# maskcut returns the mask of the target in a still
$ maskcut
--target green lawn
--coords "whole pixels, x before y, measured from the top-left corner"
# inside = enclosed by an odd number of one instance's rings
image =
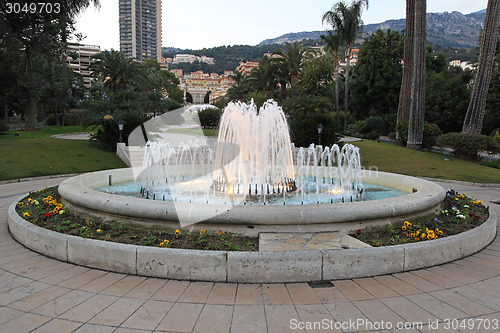
[[[26,131],[9,131],[7,135],[0,135],[0,180],[59,174],[80,173],[115,168],[125,167],[124,163],[118,158],[114,152],[104,151],[87,141],[56,139],[49,136],[56,134],[82,132],[81,128],[76,126],[58,127],[53,126],[30,132]],[[378,143],[374,141],[364,140],[353,143],[360,148],[363,167],[368,168],[376,167],[378,170],[416,176],[484,183],[500,183],[500,170],[475,163],[452,158],[446,162],[442,154],[412,150],[386,143]],[[205,135],[216,135],[216,131],[207,129]]]
[[[87,141],[79,140],[70,140],[51,138],[50,135],[57,134],[79,132],[84,132],[80,126],[54,127],[45,128],[35,131],[10,131],[5,135],[0,135],[0,180],[4,180],[49,175],[87,172],[115,168],[125,167],[124,163],[118,158],[114,152],[104,151]],[[16,132],[20,136],[15,136]]]
[[[481,183],[500,183],[500,170],[482,165],[477,162],[470,162],[450,157],[450,160],[445,160],[443,154],[421,151],[416,151],[401,147],[388,143],[364,140],[360,142],[354,142],[353,144],[359,147],[363,166],[364,168],[376,167],[379,171],[383,171],[422,177],[428,177],[442,179],[448,179]]]
[[[201,129],[181,128],[172,128],[174,129],[170,129],[166,132],[175,133],[179,133],[197,135],[201,135],[201,131],[203,131],[203,135],[206,136],[218,136],[218,130],[216,129],[205,129],[201,130]]]

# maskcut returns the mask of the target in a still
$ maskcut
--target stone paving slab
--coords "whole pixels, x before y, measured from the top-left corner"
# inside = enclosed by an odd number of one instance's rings
[[[60,262],[35,253],[30,256],[16,256],[15,252],[26,253],[26,249],[11,239],[7,226],[7,207],[21,193],[60,183],[61,179],[47,179],[0,185],[0,279],[1,283],[0,332],[202,332],[304,332],[297,325],[325,321],[333,325],[327,330],[304,330],[308,332],[451,332],[459,330],[444,330],[445,320],[472,320],[475,328],[459,332],[497,332],[498,328],[485,329],[478,326],[480,322],[494,324],[500,322],[500,241],[498,237],[485,250],[466,258],[433,268],[369,278],[334,281],[329,285],[313,287],[306,283],[270,284],[230,284],[165,280],[113,273],[67,264],[67,270],[54,269]],[[499,215],[500,205],[492,203],[500,197],[500,190],[445,183],[445,187],[452,188],[484,202]],[[393,324],[401,323],[422,322],[422,327],[403,330],[387,329],[374,330],[365,325],[349,327],[349,320],[358,319],[371,323],[389,322]],[[439,325],[431,328],[430,321]]]
[[[343,232],[319,232],[317,233],[259,233],[259,251],[288,251],[321,250],[337,250],[357,248],[368,248],[372,246],[350,236]]]

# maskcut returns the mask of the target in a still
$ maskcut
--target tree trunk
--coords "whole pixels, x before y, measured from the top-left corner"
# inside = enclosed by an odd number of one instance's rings
[[[489,0],[488,3],[482,37],[478,68],[477,74],[467,112],[464,121],[462,132],[469,134],[480,134],[482,128],[487,97],[494,63],[497,39],[497,35],[499,26],[500,6],[500,0]]]
[[[23,109],[25,118],[25,130],[36,130],[36,100],[34,96],[32,91],[28,88],[26,101],[23,105]],[[33,57],[30,46],[26,44],[25,48],[26,64],[26,76],[28,80],[32,80],[32,57]]]
[[[397,123],[404,121],[408,121],[410,112],[409,110],[411,102],[410,98],[411,84],[412,80],[413,60],[414,32],[415,0],[406,0],[406,16],[405,37],[403,65],[403,74],[399,100],[397,119]],[[401,134],[397,131],[397,139],[401,138]]]
[[[413,81],[411,87],[411,105],[409,123],[409,127],[407,147],[414,149],[421,149],[422,144],[425,109],[426,61],[426,0],[416,0],[415,9],[415,31],[414,50]]]
[[[54,62],[53,58],[51,54],[47,54],[47,57],[50,59],[48,63],[49,83],[53,96],[53,97],[56,95],[55,78]],[[55,124],[56,126],[60,126],[60,122],[57,111],[58,110],[57,103],[57,99],[52,99],[52,97],[49,101],[49,105],[48,107],[50,111],[51,109],[54,115]]]
[[[345,87],[344,116],[344,133],[347,129],[348,115],[348,101],[349,87],[348,89],[349,84],[349,80],[350,62],[350,53],[351,47],[347,45],[346,50],[346,68],[345,83]]]
[[[339,87],[339,76],[338,69],[335,74],[335,89],[336,107],[336,111],[337,121],[339,126],[341,125],[340,118],[340,106]]]
[[[291,73],[291,93],[292,97],[295,97],[297,95],[296,88],[296,84],[298,81],[298,73]]]
[[[284,100],[286,96],[286,82],[282,82],[281,84],[280,82],[280,86],[281,96],[282,100]]]

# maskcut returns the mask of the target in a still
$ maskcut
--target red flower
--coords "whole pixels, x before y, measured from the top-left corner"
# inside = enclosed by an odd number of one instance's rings
[[[49,212],[44,214],[45,217],[49,217],[52,216],[52,213]]]
[[[356,232],[357,235],[360,235],[361,234],[361,230],[359,228]]]

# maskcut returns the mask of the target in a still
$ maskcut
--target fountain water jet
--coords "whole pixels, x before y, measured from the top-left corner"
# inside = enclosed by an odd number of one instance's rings
[[[151,198],[153,193],[156,198],[166,197],[170,200],[213,202],[213,198],[224,197],[224,201],[267,204],[271,202],[277,204],[285,204],[289,196],[300,197],[295,203],[328,203],[358,200],[362,197],[363,189],[360,174],[361,169],[359,149],[347,143],[341,150],[336,144],[331,147],[313,146],[296,149],[291,142],[285,114],[275,101],[269,100],[257,111],[255,104],[231,103],[226,107],[221,120],[219,134],[216,148],[200,147],[199,142],[182,143],[176,148],[171,147],[168,143],[150,142],[146,145],[141,180],[141,193],[144,197]],[[282,196],[282,202],[275,199]]]

